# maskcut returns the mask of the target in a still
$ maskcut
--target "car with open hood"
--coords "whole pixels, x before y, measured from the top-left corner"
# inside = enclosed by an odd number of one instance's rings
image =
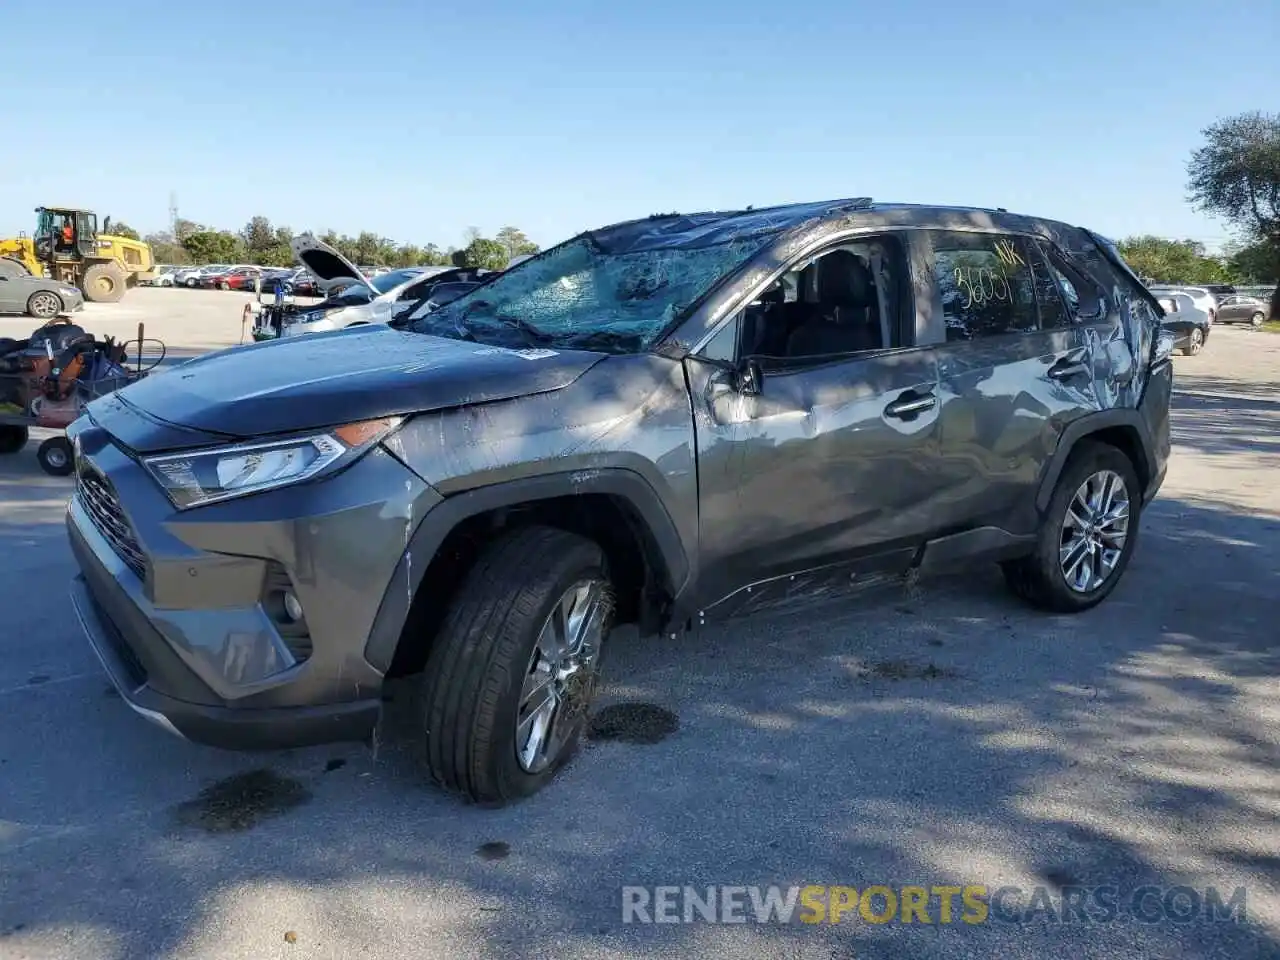
[[[411,289],[417,281],[448,268],[419,266],[385,271],[369,277],[337,250],[308,233],[294,238],[291,247],[295,257],[316,280],[317,286],[327,295],[323,301],[293,313],[283,327],[283,336],[332,331],[356,325],[389,322],[400,308],[417,299]]]
[[[440,280],[470,281],[491,272],[469,268],[452,268],[440,266],[417,266],[386,271],[370,278],[332,247],[312,237],[295,238],[293,248],[304,269],[324,291],[325,297],[320,303],[303,305],[278,301],[263,308],[255,320],[254,339],[261,340],[325,332],[368,324],[389,323],[406,312],[420,312],[427,303],[429,293]],[[284,288],[276,285],[274,292],[283,294]],[[460,294],[461,290],[450,290],[449,295]]]
[[[66,525],[79,570],[71,594],[88,639],[129,707],[169,731],[195,741],[245,749],[374,737],[390,679],[416,676],[424,764],[438,783],[478,801],[497,805],[537,791],[572,757],[590,715],[602,653],[622,626],[695,638],[700,627],[734,616],[820,603],[843,591],[985,560],[1000,563],[1012,592],[1042,610],[1071,614],[1096,606],[1117,589],[1133,553],[1144,508],[1160,489],[1170,448],[1171,338],[1160,331],[1161,310],[1108,240],[1077,226],[995,210],[879,203],[859,198],[755,209],[659,215],[586,232],[492,277],[402,326],[381,324],[249,345],[206,355],[97,401],[70,427],[77,476]]]

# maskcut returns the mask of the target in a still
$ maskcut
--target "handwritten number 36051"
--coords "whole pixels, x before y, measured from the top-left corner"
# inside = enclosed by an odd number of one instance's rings
[[[963,268],[957,267],[954,271],[955,286],[966,298],[963,308],[967,309],[976,304],[980,306],[989,302],[1008,302],[1011,298],[1010,286],[1007,279],[1004,275],[989,268]]]

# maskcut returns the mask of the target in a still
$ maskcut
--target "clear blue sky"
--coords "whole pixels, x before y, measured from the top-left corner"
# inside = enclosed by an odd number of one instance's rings
[[[885,199],[998,206],[1082,223],[1114,236],[1145,232],[1217,242],[1229,236],[1225,225],[1194,213],[1185,201],[1185,163],[1202,127],[1224,114],[1280,108],[1279,0],[1001,2],[811,0],[801,3],[713,0],[562,0],[435,4],[424,0],[189,2],[132,9],[81,0],[51,3],[6,1],[0,14],[0,58],[7,80],[0,120],[6,163],[0,179],[0,236],[31,227],[37,203],[86,205],[147,232],[165,227],[170,190],[185,218],[236,230],[258,212],[295,229],[375,230],[400,241],[458,245],[468,224],[488,233],[512,223],[546,246],[585,228],[649,213],[864,195]]]

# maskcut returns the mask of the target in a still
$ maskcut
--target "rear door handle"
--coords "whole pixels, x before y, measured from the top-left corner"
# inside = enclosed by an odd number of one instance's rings
[[[910,418],[937,405],[937,398],[932,394],[918,394],[911,392],[907,392],[888,405],[884,411],[886,416],[902,419]]]

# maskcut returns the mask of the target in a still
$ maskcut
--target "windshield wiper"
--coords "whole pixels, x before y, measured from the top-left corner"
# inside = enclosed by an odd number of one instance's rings
[[[568,335],[560,338],[561,346],[567,349],[578,349],[596,351],[624,353],[638,352],[643,347],[644,339],[641,335],[605,330],[597,330],[578,334]]]
[[[497,316],[489,317],[493,322],[513,328],[521,333],[529,345],[547,345],[555,338],[518,316]],[[457,318],[454,324],[460,333],[466,334],[468,339],[474,339],[475,325],[468,322],[472,313],[479,308],[492,306],[491,302],[484,300],[477,300],[467,305]]]
[[[551,342],[556,338],[534,326],[519,316],[497,316],[496,320],[511,326],[522,332],[531,343],[544,345]]]

